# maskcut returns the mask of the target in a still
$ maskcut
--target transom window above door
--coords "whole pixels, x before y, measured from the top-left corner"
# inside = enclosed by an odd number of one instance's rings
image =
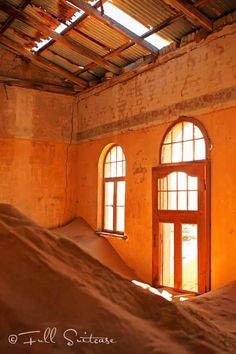
[[[187,121],[182,121],[173,126],[166,134],[162,145],[161,152],[161,163],[164,164],[194,161],[202,160],[206,159],[206,145],[204,137],[202,132],[199,127],[191,122]]]
[[[193,177],[183,172],[171,172],[168,176],[158,179],[158,210],[185,210],[194,211],[198,210],[198,177]]]

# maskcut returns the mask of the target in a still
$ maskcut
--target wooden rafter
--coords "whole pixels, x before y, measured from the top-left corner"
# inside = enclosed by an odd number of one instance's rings
[[[80,0],[70,0],[70,2],[89,15],[95,18],[101,22],[105,24],[111,28],[117,31],[127,38],[139,45],[153,54],[158,54],[158,49],[154,46],[146,41],[142,38],[126,28],[116,21],[104,14],[103,15],[95,8],[85,2],[86,1]]]
[[[37,65],[44,69],[46,69],[54,73],[55,74],[59,75],[68,80],[76,84],[80,87],[85,88],[89,85],[86,81],[79,78],[74,75],[68,71],[51,62],[44,58],[36,55],[29,51],[19,44],[7,38],[3,35],[0,35],[0,43],[8,48],[12,49],[19,54],[27,58]]]
[[[72,23],[61,32],[61,35],[64,35],[69,32],[77,26],[87,18],[88,16],[85,12],[84,14]],[[51,46],[56,41],[52,40],[44,46],[38,50],[38,54],[42,52]],[[98,2],[93,6],[96,8],[98,8],[100,5],[100,3]],[[103,0],[103,2],[106,2],[108,0]],[[68,2],[67,5],[69,5]]]
[[[162,0],[166,3],[172,7],[176,10],[181,12],[188,18],[195,21],[196,22],[201,26],[207,30],[211,32],[213,28],[213,24],[211,20],[197,9],[197,8],[190,4],[185,0]]]
[[[75,95],[77,91],[78,90],[75,90],[73,86],[64,84],[54,83],[47,83],[39,81],[35,81],[23,79],[16,78],[11,76],[0,75],[0,83],[3,83],[4,85],[21,87],[26,88],[43,91],[52,92],[62,94],[71,95]]]
[[[99,55],[88,48],[85,47],[79,43],[74,41],[74,40],[67,36],[63,36],[57,33],[45,25],[36,18],[25,13],[20,11],[13,6],[9,4],[4,3],[0,3],[0,9],[9,14],[17,17],[21,21],[33,27],[45,35],[52,38],[54,40],[61,43],[67,47],[80,54],[90,59],[106,69],[116,74],[120,74],[120,68],[113,64],[108,62]]]
[[[148,31],[144,33],[141,37],[143,39],[148,37],[153,34],[157,33],[162,30],[166,28],[180,19],[184,17],[184,13],[179,13],[165,20]],[[109,59],[119,55],[121,52],[135,45],[135,41],[129,41],[104,56],[104,58]],[[81,69],[76,72],[76,74],[80,74],[97,66],[93,63],[90,64],[86,65],[84,69]],[[198,0],[195,5],[198,8],[204,7],[205,5],[211,1],[212,0]]]
[[[0,34],[4,33],[11,24],[15,19],[15,16],[11,15],[10,15],[6,21],[1,27],[0,30]],[[24,10],[31,1],[32,0],[23,0],[21,4],[18,6],[18,10]]]

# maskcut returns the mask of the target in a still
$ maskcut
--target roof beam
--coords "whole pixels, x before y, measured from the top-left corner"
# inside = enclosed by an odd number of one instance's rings
[[[188,18],[195,21],[196,22],[204,28],[209,31],[212,31],[213,27],[213,24],[211,20],[197,9],[197,8],[190,4],[185,0],[162,0],[166,3],[172,7],[176,10],[181,12]]]
[[[68,71],[42,57],[37,56],[31,52],[25,49],[24,47],[17,43],[9,39],[2,35],[0,35],[0,43],[7,47],[8,47],[18,53],[32,61],[36,65],[42,67],[40,68],[46,69],[56,74],[61,76],[66,79],[78,85],[79,87],[84,88],[88,86],[87,82],[77,77]]]
[[[0,34],[4,33],[11,24],[15,19],[15,16],[11,15],[1,27],[0,30]],[[27,6],[31,1],[32,0],[23,0],[21,4],[18,6],[18,10],[22,10],[26,8]]]
[[[20,11],[12,5],[4,3],[0,3],[0,9],[10,15],[17,17],[21,21],[33,27],[45,35],[52,38],[52,39],[61,43],[72,50],[90,59],[106,69],[118,75],[122,71],[117,66],[109,62],[104,59],[99,55],[88,48],[85,47],[79,43],[74,41],[70,37],[59,34],[48,27],[34,17]]]
[[[101,22],[105,24],[111,28],[117,31],[127,38],[133,41],[137,44],[141,46],[153,54],[158,54],[159,50],[154,46],[146,41],[142,38],[137,35],[106,15],[104,13],[102,16],[101,12],[96,9],[82,0],[70,0],[70,2],[89,15],[95,18]]]
[[[73,29],[85,20],[88,16],[87,14],[83,14],[83,15],[65,28],[61,33],[61,35],[65,35],[65,34]],[[41,53],[42,52],[51,46],[55,41],[51,41],[37,51],[37,53]],[[100,4],[99,0],[94,6],[95,8],[99,7]],[[73,7],[73,6],[67,3],[68,6]],[[108,0],[103,0],[103,4],[104,3]]]
[[[5,85],[10,86],[14,86],[26,88],[43,91],[56,93],[60,94],[71,95],[75,95],[77,91],[73,89],[75,88],[74,87],[70,85],[60,84],[54,83],[56,84],[42,82],[23,79],[15,78],[16,77],[6,76],[0,75],[0,83],[2,83]]]

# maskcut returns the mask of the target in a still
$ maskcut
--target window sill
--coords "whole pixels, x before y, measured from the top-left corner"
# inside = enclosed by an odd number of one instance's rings
[[[128,239],[127,235],[123,234],[118,234],[109,232],[97,231],[95,232],[101,237],[111,237],[121,239],[126,240]]]

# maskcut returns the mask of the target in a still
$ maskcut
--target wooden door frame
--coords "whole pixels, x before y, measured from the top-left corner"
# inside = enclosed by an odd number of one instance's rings
[[[204,243],[200,253],[198,245],[198,259],[201,264],[200,268],[205,270],[204,275],[199,274],[199,284],[200,292],[204,292],[209,291],[211,287],[210,270],[210,253],[211,249],[210,240],[210,161],[207,159],[202,161],[182,163],[167,165],[161,165],[152,169],[152,223],[153,235],[152,258],[152,282],[153,286],[161,286],[160,282],[162,265],[161,262],[162,257],[161,252],[159,224],[163,220],[163,215],[168,215],[166,221],[174,223],[176,221],[186,223],[185,220],[193,221],[191,222],[196,224],[197,217],[201,217],[204,229],[200,231],[203,236],[202,242]],[[199,189],[202,194],[202,200],[204,204],[203,211],[204,215],[201,215],[201,212],[189,212],[173,211],[163,212],[161,211],[157,212],[157,173],[161,177],[160,171],[164,172],[162,176],[166,175],[166,170],[174,172],[188,172],[188,174],[193,175],[195,170],[198,176],[200,167],[202,170],[204,183],[203,190]],[[173,221],[169,220],[171,215],[173,216]],[[189,173],[190,170],[194,172]],[[161,213],[162,217],[160,217]]]

